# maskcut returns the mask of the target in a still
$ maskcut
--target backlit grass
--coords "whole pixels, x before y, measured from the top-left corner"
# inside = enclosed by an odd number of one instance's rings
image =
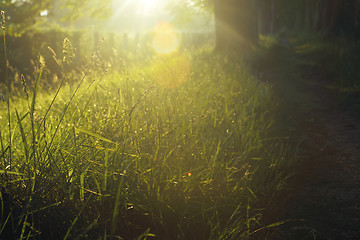
[[[1,126],[1,181],[7,192],[22,203],[2,206],[0,229],[4,235],[11,236],[47,239],[144,239],[152,237],[156,239],[250,239],[263,231],[262,212],[282,187],[284,176],[280,170],[288,156],[284,147],[268,135],[272,122],[272,113],[277,106],[271,96],[271,88],[254,77],[240,58],[235,58],[213,53],[205,49],[192,54],[188,53],[157,57],[145,64],[123,65],[120,71],[109,71],[98,65],[89,65],[81,75],[72,75],[56,82],[55,90],[48,91],[41,87],[43,63],[39,65],[36,85],[27,87],[28,96],[22,91],[9,96],[9,104],[2,102],[0,106]],[[8,129],[9,119],[12,127]]]

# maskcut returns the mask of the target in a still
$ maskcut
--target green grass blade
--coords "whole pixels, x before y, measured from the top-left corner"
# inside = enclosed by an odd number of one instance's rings
[[[104,177],[103,182],[102,191],[105,192],[107,187],[108,169],[108,163],[109,155],[109,151],[105,151],[104,164]]]
[[[24,127],[23,127],[21,118],[19,116],[17,109],[15,108],[17,120],[18,120],[18,124],[20,129],[22,141],[25,153],[26,159],[27,161],[29,158],[29,150],[27,141],[26,136],[24,131]],[[27,115],[26,113],[25,115]]]
[[[4,170],[0,170],[0,174],[10,174],[14,175],[25,176],[25,174],[21,173],[8,171]]]
[[[20,238],[21,239],[25,238],[24,237],[25,232],[27,224],[28,225],[29,225],[27,221],[28,215],[27,213],[25,216],[25,219],[23,221],[21,233]]]
[[[85,133],[96,138],[109,143],[116,144],[117,144],[117,143],[113,141],[101,136],[98,134],[91,132],[87,130],[82,129],[77,127],[75,127],[75,131],[76,130],[79,132]]]
[[[11,216],[11,213],[9,213],[6,219],[1,227],[0,232],[0,237],[5,228],[7,224],[8,223]]]
[[[87,205],[91,198],[90,196],[85,203],[76,217],[69,228],[65,235],[63,240],[69,239],[68,238],[69,236],[76,223],[83,211]]]
[[[33,115],[35,111],[36,100],[37,96],[39,83],[42,75],[44,66],[41,63],[41,66],[39,74],[37,79],[35,83],[35,87],[34,90],[31,104],[30,111],[31,116],[33,116]]]
[[[87,172],[83,172],[82,174],[81,172],[80,179],[80,200],[83,201],[84,201],[84,185],[85,173]]]
[[[3,158],[6,152],[9,150],[10,146],[8,146],[4,149],[6,150],[3,150],[1,155],[0,158]],[[6,164],[4,161],[4,165],[6,168]],[[5,162],[5,157],[4,160]]]
[[[112,220],[111,231],[112,234],[115,233],[117,222],[117,217],[118,219],[120,205],[121,191],[123,183],[123,176],[120,181],[117,189],[117,193],[115,201],[115,204],[113,214]]]
[[[99,217],[95,218],[97,219],[93,219],[95,220],[89,224],[75,239],[74,237],[74,240],[83,239],[87,232],[88,232],[97,224]]]
[[[286,220],[273,223],[258,229],[250,233],[251,236],[253,234],[259,232],[266,229],[277,227],[282,225],[286,223],[293,222],[303,222],[306,220],[302,219],[293,219],[289,220]]]
[[[138,240],[145,240],[149,237],[156,237],[156,235],[151,233],[150,232],[150,228],[148,228],[145,232],[135,239]]]

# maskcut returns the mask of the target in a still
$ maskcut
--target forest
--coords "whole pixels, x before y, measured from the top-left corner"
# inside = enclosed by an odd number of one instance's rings
[[[360,15],[360,0],[81,0],[1,0],[0,5],[0,223],[0,240],[25,239],[112,239],[185,239],[206,239],[341,240],[360,239]]]

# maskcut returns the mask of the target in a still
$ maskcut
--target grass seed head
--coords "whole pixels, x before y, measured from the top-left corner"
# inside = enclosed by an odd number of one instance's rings
[[[63,61],[66,63],[71,63],[74,58],[76,54],[76,49],[74,48],[73,47],[69,39],[67,38],[65,38],[63,42],[63,55],[64,53]]]
[[[27,99],[29,98],[28,91],[27,90],[27,86],[25,77],[22,73],[21,75],[21,80],[23,88],[23,90],[25,94]]]
[[[1,17],[2,21],[1,22],[3,32],[4,30],[5,32],[5,25],[6,21],[5,12],[3,11],[1,11]]]

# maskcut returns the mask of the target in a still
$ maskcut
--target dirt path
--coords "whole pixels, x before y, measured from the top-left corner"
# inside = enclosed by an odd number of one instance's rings
[[[276,57],[275,63],[267,69],[267,75],[273,83],[275,92],[280,100],[280,113],[278,119],[282,124],[281,128],[283,136],[288,136],[294,144],[301,142],[299,152],[299,162],[296,168],[296,173],[289,183],[288,187],[292,193],[291,197],[281,209],[279,220],[290,219],[302,219],[300,220],[285,224],[281,227],[272,239],[299,239],[303,240],[312,239],[341,240],[360,239],[360,120],[355,118],[351,111],[342,109],[326,88],[319,74],[315,73],[308,63],[310,58],[294,54],[294,48],[284,48],[280,49],[280,55]]]

